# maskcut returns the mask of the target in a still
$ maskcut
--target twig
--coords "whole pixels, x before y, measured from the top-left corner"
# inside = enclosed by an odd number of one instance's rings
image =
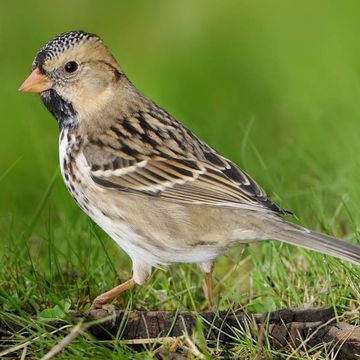
[[[49,360],[60,352],[72,342],[86,327],[83,323],[80,322],[80,323],[76,325],[66,337],[65,337],[55,346],[44,356],[40,359],[43,360]]]
[[[0,358],[4,357],[9,354],[15,352],[24,348],[40,339],[49,335],[52,335],[56,333],[72,326],[73,325],[65,325],[49,333],[44,333],[36,337],[31,340],[25,342],[19,345],[13,347],[4,351],[0,352]]]
[[[25,346],[23,349],[23,350],[20,360],[25,360],[27,352],[27,348],[29,347]]]
[[[143,345],[150,344],[163,343],[161,344],[175,342],[182,337],[158,337],[156,338],[145,338],[135,339],[119,340],[122,344],[131,345]],[[99,342],[103,343],[114,344],[114,340],[102,340]]]
[[[201,353],[193,342],[188,335],[187,336],[186,334],[184,339],[188,346],[188,350],[191,354],[192,355],[202,360],[205,360],[205,356]]]

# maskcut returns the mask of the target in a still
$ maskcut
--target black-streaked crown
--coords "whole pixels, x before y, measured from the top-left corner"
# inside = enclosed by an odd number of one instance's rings
[[[42,65],[46,60],[50,60],[55,58],[61,53],[72,48],[73,47],[84,40],[93,39],[101,40],[97,35],[89,33],[82,31],[72,31],[68,32],[65,32],[57,36],[50,41],[44,46],[41,49],[37,55],[33,63],[33,68],[37,67],[41,69]]]

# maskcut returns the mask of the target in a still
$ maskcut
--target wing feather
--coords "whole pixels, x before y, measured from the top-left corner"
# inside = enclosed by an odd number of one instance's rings
[[[279,207],[269,199],[263,189],[249,176],[229,160],[219,154],[213,149],[199,139],[168,114],[152,103],[151,111],[135,113],[132,117],[119,119],[117,126],[112,126],[111,130],[90,140],[84,149],[85,157],[90,166],[92,179],[99,185],[125,191],[140,192],[170,200],[183,203],[242,208],[260,209],[277,212],[282,214],[289,213]]]

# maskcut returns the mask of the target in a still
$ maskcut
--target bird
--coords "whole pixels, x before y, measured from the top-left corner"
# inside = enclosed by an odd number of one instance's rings
[[[217,257],[236,245],[265,240],[275,240],[339,258],[360,265],[360,247],[321,233],[310,230],[292,222],[285,215],[292,214],[272,201],[261,187],[242,169],[199,138],[168,112],[144,95],[133,85],[100,37],[84,31],[69,31],[56,36],[42,47],[32,63],[32,71],[19,90],[23,92],[39,94],[44,105],[55,118],[59,126],[59,157],[62,176],[68,190],[81,209],[97,224],[125,251],[132,261],[132,277],[127,281],[97,296],[92,303],[92,309],[103,308],[113,299],[125,291],[138,285],[144,285],[151,273],[152,268],[177,263],[193,263],[198,265],[204,274],[206,287],[206,296],[210,307],[214,302],[211,289],[213,265]]]

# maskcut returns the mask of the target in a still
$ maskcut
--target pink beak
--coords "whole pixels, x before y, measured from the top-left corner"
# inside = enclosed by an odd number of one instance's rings
[[[19,89],[19,91],[23,92],[34,93],[39,93],[47,90],[51,88],[53,84],[51,80],[45,75],[40,72],[38,68],[35,68],[29,76],[23,83]]]

